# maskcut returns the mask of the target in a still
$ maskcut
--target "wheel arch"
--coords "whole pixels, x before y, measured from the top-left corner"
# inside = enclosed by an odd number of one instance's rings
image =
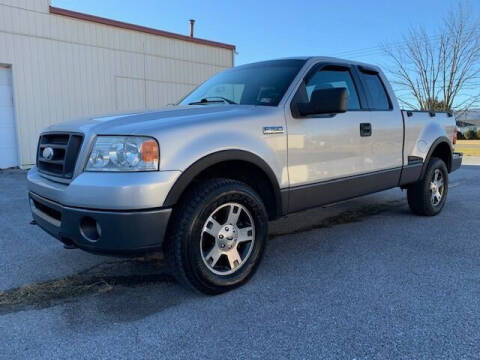
[[[425,159],[424,164],[422,169],[421,178],[425,175],[429,162],[432,157],[437,157],[443,160],[447,167],[449,173],[452,167],[453,149],[449,139],[445,136],[443,136],[438,138],[433,142]]]
[[[286,206],[286,202],[282,198],[279,184],[274,172],[268,164],[260,157],[250,152],[242,150],[223,150],[207,155],[190,165],[179,177],[169,192],[163,205],[169,207],[173,206],[178,202],[189,187],[196,182],[203,179],[215,177],[224,177],[239,180],[246,183],[257,191],[265,204],[270,220],[276,219],[284,214]],[[221,171],[229,168],[229,176],[221,176]]]

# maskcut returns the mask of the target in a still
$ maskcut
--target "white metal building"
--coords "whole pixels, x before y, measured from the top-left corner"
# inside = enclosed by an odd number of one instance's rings
[[[52,7],[48,0],[0,0],[0,168],[15,166],[27,167],[34,164],[39,131],[51,124],[90,115],[112,113],[131,110],[154,109],[176,101],[194,87],[215,73],[233,65],[234,46],[120,22]]]

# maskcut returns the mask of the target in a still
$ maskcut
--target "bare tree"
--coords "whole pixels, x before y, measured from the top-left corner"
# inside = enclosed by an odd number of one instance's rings
[[[398,89],[400,102],[408,108],[435,111],[465,111],[480,104],[480,18],[472,13],[470,4],[461,2],[458,6],[450,11],[444,19],[438,35],[431,37],[423,27],[412,28],[404,38],[404,45],[395,47],[391,45],[383,45],[382,49],[391,61],[391,66],[387,67],[392,79],[394,86]]]

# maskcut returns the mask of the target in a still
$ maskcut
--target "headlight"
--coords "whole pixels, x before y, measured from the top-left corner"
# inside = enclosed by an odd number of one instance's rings
[[[86,171],[110,171],[114,172],[131,171],[154,171],[158,170],[159,158],[159,149],[156,140],[148,137],[128,136],[98,136],[92,150],[86,167]]]

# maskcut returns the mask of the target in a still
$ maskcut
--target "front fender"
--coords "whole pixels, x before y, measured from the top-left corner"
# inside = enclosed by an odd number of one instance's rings
[[[212,166],[227,161],[237,160],[250,163],[261,169],[267,176],[273,186],[276,204],[280,205],[282,202],[280,188],[275,174],[271,168],[264,160],[253,153],[241,150],[223,150],[208,155],[196,161],[183,172],[169,192],[164,204],[164,206],[172,206],[177,203],[178,200],[194,178],[202,172]]]
[[[270,134],[264,134],[264,126],[275,126],[283,129],[285,126],[283,114],[279,109],[261,109],[248,116],[225,118],[185,124],[181,124],[159,132],[157,137],[160,145],[160,170],[165,171],[179,170],[183,172],[199,160],[215,153],[230,150],[245,151],[263,160],[271,170],[280,188],[288,187],[287,156],[287,142],[286,133]]]
[[[184,171],[194,163],[207,156],[215,153],[230,150],[236,150],[250,153],[263,160],[272,170],[279,184],[286,183],[287,179],[281,176],[286,164],[286,144],[282,143],[286,140],[281,136],[275,137],[275,135],[268,137],[253,137],[249,134],[235,133],[232,137],[232,133],[228,131],[217,131],[214,133],[200,137],[189,142],[172,154],[166,161],[162,163],[162,170],[166,170],[170,168],[175,168]]]

